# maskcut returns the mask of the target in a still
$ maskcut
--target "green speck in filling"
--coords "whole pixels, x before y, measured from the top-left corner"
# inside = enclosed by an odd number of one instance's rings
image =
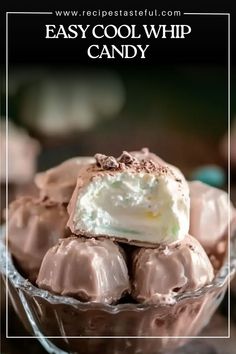
[[[113,230],[121,233],[127,234],[127,233],[131,234],[135,234],[137,235],[142,233],[140,232],[136,232],[138,231],[123,228],[117,227],[109,227],[103,226],[102,228],[106,230],[108,230],[112,232]]]
[[[178,226],[177,224],[173,226],[171,230],[171,233],[175,236],[176,236],[180,228],[179,229],[179,224]]]
[[[119,188],[120,187],[122,183],[120,181],[116,181],[112,183],[112,187],[115,188]]]
[[[96,211],[93,211],[90,215],[90,220],[93,221],[96,219],[97,215]]]

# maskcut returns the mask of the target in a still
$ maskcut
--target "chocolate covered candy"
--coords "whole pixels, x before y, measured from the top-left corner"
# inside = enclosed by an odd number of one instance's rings
[[[53,247],[48,251],[43,260],[37,280],[37,285],[41,288],[48,290],[56,294],[72,296],[83,301],[89,301],[105,303],[110,303],[115,302],[120,299],[123,294],[128,291],[130,287],[129,282],[128,272],[125,260],[119,246],[109,240],[98,240],[72,237],[66,239],[60,240],[59,244]]]
[[[43,201],[29,197],[23,197],[10,204],[8,216],[8,235],[9,249],[20,266],[30,280],[35,281],[43,258],[48,249],[57,243],[58,239],[68,236],[68,230],[66,226],[68,216],[65,206],[54,204],[53,202]]]
[[[54,167],[44,172],[38,173],[35,178],[35,182],[37,186],[40,190],[40,196],[43,198],[48,198],[54,202],[63,203],[68,203],[71,197],[76,184],[78,174],[82,166],[95,162],[94,158],[90,157],[76,157],[65,161],[57,166]]]
[[[210,186],[198,181],[189,182],[190,194],[190,234],[198,239],[208,253],[210,253],[216,249],[217,245],[225,235],[230,221],[235,212],[231,203],[228,198],[229,198],[228,194],[224,191]]]
[[[153,249],[151,248],[141,248],[133,255],[132,274],[133,282],[132,291],[132,295],[138,302],[145,303],[165,303],[170,304],[174,301],[173,296],[179,293],[194,290],[200,288],[210,282],[214,276],[213,267],[208,257],[203,248],[197,240],[188,234],[182,241]]]

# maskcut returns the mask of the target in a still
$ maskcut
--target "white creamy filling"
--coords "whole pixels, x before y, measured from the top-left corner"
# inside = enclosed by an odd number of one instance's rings
[[[74,217],[75,229],[82,230],[97,235],[105,235],[124,238],[129,241],[134,240],[153,243],[172,242],[184,238],[188,231],[189,227],[189,199],[188,192],[182,190],[177,182],[170,177],[166,176],[162,176],[158,177],[147,173],[141,173],[135,174],[128,172],[121,172],[114,175],[108,175],[94,179],[83,191],[78,198]]]

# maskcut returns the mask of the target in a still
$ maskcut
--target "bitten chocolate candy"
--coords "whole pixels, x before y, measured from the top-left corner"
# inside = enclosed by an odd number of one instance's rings
[[[77,184],[68,207],[69,218],[68,225],[72,233],[92,237],[110,237],[121,242],[128,242],[139,245],[155,245],[163,243],[170,243],[184,238],[189,229],[189,213],[190,203],[188,186],[182,174],[175,169],[163,162],[156,156],[144,150],[134,154],[124,151],[119,158],[98,154],[94,155],[97,162],[81,169],[78,175]]]

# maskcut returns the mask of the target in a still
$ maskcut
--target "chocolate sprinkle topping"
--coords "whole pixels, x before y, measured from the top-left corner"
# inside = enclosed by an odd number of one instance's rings
[[[156,172],[165,175],[173,172],[168,168],[168,167],[157,162],[153,160],[144,158],[140,160],[137,157],[126,151],[123,151],[120,157],[116,158],[112,156],[109,156],[99,153],[95,155],[96,163],[97,166],[104,170],[118,170],[122,171],[126,169],[132,169],[137,172],[144,171],[148,173]],[[149,149],[143,148],[141,151],[145,154],[149,154]]]
[[[121,155],[117,160],[118,162],[123,163],[126,165],[132,164],[136,163],[137,164],[139,163],[137,158],[136,158],[126,151],[123,151]]]
[[[110,170],[117,169],[119,168],[119,164],[115,158],[116,157],[111,156],[107,156],[102,154],[96,154],[95,156],[96,162],[98,167],[100,167],[105,170]]]

